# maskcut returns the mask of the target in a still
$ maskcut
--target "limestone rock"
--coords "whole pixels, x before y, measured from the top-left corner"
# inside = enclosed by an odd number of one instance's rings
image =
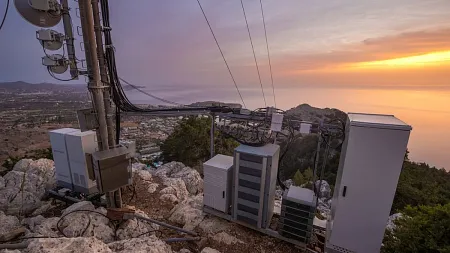
[[[28,191],[18,191],[17,193],[11,201],[7,204],[6,211],[9,214],[28,214],[40,206],[40,201],[38,197],[33,193]],[[14,192],[18,189],[12,188]],[[7,189],[9,188],[4,188]]]
[[[16,249],[17,250],[13,250],[3,249],[5,250],[0,250],[0,253],[21,253],[21,251]]]
[[[0,189],[3,189],[5,186],[5,182],[4,178],[0,176]]]
[[[204,216],[202,209],[203,203],[203,197],[201,194],[196,196],[190,197],[177,205],[171,210],[171,214],[169,218],[170,221],[175,222],[179,224],[182,224],[184,229],[192,230],[203,220]]]
[[[166,178],[164,179],[163,180],[163,184],[167,187],[160,191],[160,194],[172,194],[176,196],[179,202],[183,201],[184,200],[189,196],[189,192],[187,191],[186,186],[183,180],[179,178]]]
[[[109,248],[115,252],[126,253],[145,253],[149,252],[154,253],[167,253],[172,252],[171,247],[164,242],[157,238],[157,237],[153,235],[141,238],[135,238],[128,240],[124,240],[115,242],[108,244]]]
[[[149,171],[145,170],[135,170],[134,173],[134,175],[140,179],[142,181],[140,183],[144,185],[144,186],[148,188],[148,192],[150,193],[154,193],[157,189],[159,185],[158,183],[153,182],[153,178],[151,173]]]
[[[282,200],[274,200],[274,207],[273,211],[274,213],[279,215],[281,214],[281,210]]]
[[[161,195],[159,199],[162,201],[169,202],[173,204],[177,204],[178,203],[178,199],[175,195],[171,194],[164,194],[162,195]]]
[[[183,248],[179,250],[178,253],[192,253],[189,249]]]
[[[277,189],[275,191],[275,199],[277,200],[281,200],[283,195],[283,190],[277,186]]]
[[[319,189],[318,196],[319,194],[319,198],[330,198],[331,196],[331,189],[329,184],[325,180],[319,181],[321,180],[317,180],[315,183],[316,190],[317,189]]]
[[[203,180],[198,172],[190,167],[186,167],[183,163],[177,162],[170,162],[158,168],[154,173],[155,175],[159,177],[165,181],[164,179],[169,178],[180,178],[184,182],[186,187],[188,191],[191,195],[195,195],[203,191]]]
[[[209,247],[205,247],[200,253],[221,253],[221,252],[215,249]]]
[[[386,227],[386,229],[391,230],[392,232],[393,228],[394,230],[396,226],[394,222],[398,219],[403,217],[404,216],[400,213],[396,213],[389,216]]]
[[[79,210],[91,210],[91,211],[95,210],[95,206],[89,201],[82,201],[77,203],[76,203],[70,206],[63,211],[62,216],[63,216],[74,211]]]
[[[287,188],[288,188],[292,185],[294,184],[292,179],[289,179],[284,182],[284,183]]]
[[[110,248],[105,244],[101,241],[93,237],[86,238],[82,237],[75,238],[53,238],[37,239],[33,239],[28,246],[27,251],[29,253],[57,253],[61,252],[82,253],[90,252],[95,253],[107,253],[112,252]]]
[[[41,215],[46,212],[56,207],[53,204],[52,206],[52,201],[47,201],[45,202],[41,202],[41,206],[39,207],[35,210],[33,212],[31,215],[32,216],[36,216]]]
[[[331,200],[328,200],[324,198],[319,198],[318,201],[317,209],[320,213],[320,214],[326,218],[331,214]]]
[[[198,228],[202,230],[204,233],[211,234],[215,234],[226,230],[230,228],[231,224],[227,221],[226,220],[211,216],[204,219],[198,226]]]
[[[20,223],[17,217],[13,216],[9,216],[4,213],[1,210],[0,213],[0,219],[1,223],[0,228],[0,236],[1,236],[8,233],[9,232],[20,227]]]
[[[19,171],[24,172],[28,169],[30,165],[33,161],[32,159],[21,159],[14,165],[13,170],[15,171]]]
[[[224,243],[228,245],[230,245],[238,243],[244,243],[244,242],[240,240],[235,237],[230,235],[225,232],[220,232],[212,237],[213,240],[218,242],[220,243]]]
[[[30,227],[31,231],[39,235],[53,237],[57,237],[61,236],[57,229],[57,222],[58,222],[60,218],[58,217],[51,217],[53,218],[48,218],[43,220],[38,224],[34,224],[33,228]]]
[[[34,231],[35,226],[37,226],[41,224],[45,219],[46,218],[41,215],[39,215],[37,216],[23,219],[21,222],[21,224],[29,228],[31,230],[29,231]]]
[[[66,236],[71,237],[81,237],[79,236],[87,237],[94,236],[99,239],[107,243],[114,241],[114,230],[110,227],[109,223],[109,219],[99,214],[94,213],[90,212],[78,212],[69,215],[65,217],[63,221],[60,222],[60,227]],[[96,211],[101,213],[101,211]]]
[[[139,220],[135,218],[127,220],[118,228],[117,232],[117,238],[120,240],[124,240],[137,237],[142,235],[143,237],[146,236],[153,235],[155,230],[156,232],[159,228],[159,226],[154,224]],[[150,232],[147,234],[145,233]]]

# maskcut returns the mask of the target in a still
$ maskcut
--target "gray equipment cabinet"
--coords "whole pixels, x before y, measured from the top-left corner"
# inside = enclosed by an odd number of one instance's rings
[[[258,228],[267,228],[273,215],[276,182],[277,178],[280,147],[274,144],[268,144],[261,147],[254,147],[241,145],[235,149],[234,156],[233,189],[233,198],[232,219],[236,220]]]
[[[327,236],[325,252],[332,253],[338,252],[353,253],[379,253],[387,220],[390,212],[410,135],[411,127],[405,123],[391,115],[384,115],[349,113],[346,128],[346,138],[343,145],[332,202],[331,214],[327,223]]]
[[[228,214],[230,205],[231,193],[231,185],[233,166],[233,157],[224,155],[218,154],[203,164],[204,184],[204,205]]]

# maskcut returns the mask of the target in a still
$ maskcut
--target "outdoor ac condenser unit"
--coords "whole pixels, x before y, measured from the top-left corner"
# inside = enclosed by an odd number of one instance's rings
[[[274,144],[268,144],[261,147],[256,147],[241,145],[235,149],[234,156],[233,189],[233,201],[232,218],[236,220],[258,228],[267,228],[273,215],[275,192],[277,178],[280,147]]]

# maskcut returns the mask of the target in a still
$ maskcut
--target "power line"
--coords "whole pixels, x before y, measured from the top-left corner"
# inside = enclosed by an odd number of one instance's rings
[[[239,95],[243,104],[244,108],[246,108],[246,105],[241,94],[230,68],[223,53],[216,37],[211,26],[203,9],[199,0],[197,0],[199,6],[208,25],[213,37],[220,52],[227,68],[234,84]]]
[[[272,71],[270,56],[268,42],[266,27],[264,13],[263,9],[262,0],[260,0],[261,11],[262,15],[263,22],[265,35],[266,43],[268,57],[269,69],[270,69],[271,83],[273,91],[274,105],[276,107],[277,107],[276,102],[274,86]]]
[[[124,78],[119,77],[119,79],[131,87],[148,96],[158,100],[166,103],[175,105],[180,106],[185,106],[185,105],[170,101],[156,96],[143,90],[136,86],[130,83],[123,79]]]
[[[254,58],[257,71],[259,80],[261,87],[263,97],[264,101],[265,107],[267,107],[267,105],[265,97],[262,83],[259,69],[258,65],[254,48],[253,44],[249,27],[246,15],[245,10],[243,3],[243,1],[241,0],[241,4],[245,20],[247,28],[250,41],[253,53]]]
[[[5,13],[4,14],[2,21],[0,25],[0,30],[1,30],[3,26],[6,19],[7,14],[8,12],[10,0],[7,0]]]

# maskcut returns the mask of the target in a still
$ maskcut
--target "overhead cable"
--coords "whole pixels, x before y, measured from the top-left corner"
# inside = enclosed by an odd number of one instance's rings
[[[146,95],[162,102],[179,106],[185,106],[185,105],[178,103],[167,100],[156,96],[152,94],[147,92],[140,88],[132,84],[120,77],[119,78],[120,80],[128,85],[134,89],[135,89],[140,92]]]
[[[2,21],[0,25],[0,30],[1,30],[5,22],[7,15],[9,7],[10,1],[11,0],[7,0],[6,5],[6,7],[4,15],[2,19]]]
[[[255,52],[254,47],[252,40],[250,31],[246,15],[245,10],[243,3],[243,1],[241,0],[241,4],[246,24],[252,50],[256,67],[259,80],[264,102],[266,108],[267,106],[267,105],[264,92],[262,83],[260,74],[259,67],[257,61]]]
[[[207,17],[205,13],[199,0],[197,0],[197,2],[202,12],[207,24],[208,25],[212,35],[220,52],[226,66],[233,82],[238,93],[243,104],[244,108],[247,108],[239,89],[232,73],[230,68],[228,64],[221,48],[215,35]]]
[[[277,107],[275,94],[274,83],[273,79],[272,68],[271,63],[269,50],[267,33],[266,28],[264,13],[263,9],[262,0],[260,0],[260,4],[261,8],[262,17],[264,28],[265,36],[267,51],[269,67],[270,71],[271,83],[273,91],[274,106]]]

